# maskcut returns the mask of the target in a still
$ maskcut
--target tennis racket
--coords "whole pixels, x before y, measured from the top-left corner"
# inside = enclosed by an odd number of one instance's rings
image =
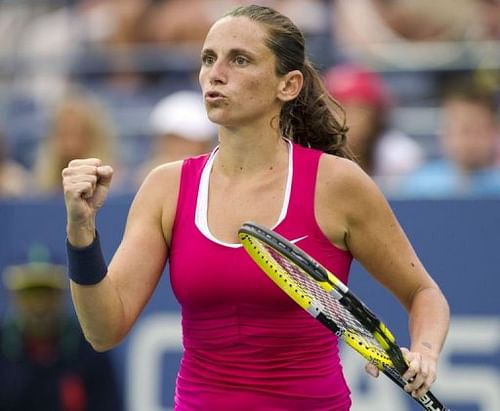
[[[388,328],[346,286],[329,271],[292,243],[276,233],[253,223],[244,223],[239,231],[239,239],[247,253],[270,278],[279,287],[298,304],[366,359],[371,362],[402,389],[407,383],[402,377],[408,367],[401,350]],[[423,409],[431,411],[450,411],[429,391],[419,399],[412,397]]]

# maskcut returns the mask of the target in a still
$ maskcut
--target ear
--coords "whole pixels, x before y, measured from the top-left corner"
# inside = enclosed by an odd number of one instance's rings
[[[293,70],[286,74],[280,81],[278,87],[278,94],[277,96],[280,101],[285,102],[291,101],[297,97],[302,89],[303,85],[303,74],[298,70]]]

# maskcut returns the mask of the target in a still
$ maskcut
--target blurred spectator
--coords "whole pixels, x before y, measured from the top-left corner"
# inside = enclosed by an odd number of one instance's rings
[[[377,181],[381,188],[389,192],[395,187],[402,176],[420,165],[424,157],[423,150],[416,141],[402,132],[391,128],[390,119],[390,113],[393,102],[381,76],[357,65],[346,64],[333,67],[325,73],[325,84],[331,95],[345,108],[347,125],[349,129],[347,140],[349,146],[355,155],[360,166]]]
[[[191,0],[187,2],[183,0],[160,0],[149,11],[146,21],[148,38],[156,42],[175,43],[193,47],[198,53],[211,24],[225,12],[233,7],[241,5],[254,3],[254,1],[244,0]],[[288,16],[299,25],[306,34],[313,33],[326,29],[327,23],[325,2],[321,0],[268,0],[258,2],[272,7]]]
[[[81,0],[69,5],[67,1],[54,2],[53,7],[45,13],[39,13],[25,27],[23,33],[19,36],[17,52],[25,63],[19,76],[17,86],[37,101],[52,103],[60,98],[71,85],[71,81],[75,79],[79,81],[98,78],[104,78],[110,87],[136,90],[144,85],[146,75],[138,69],[139,63],[134,54],[134,48],[145,40],[143,34],[144,23],[143,19],[153,0]],[[23,5],[28,8],[34,6]]]
[[[33,252],[32,260],[24,264],[7,267],[3,274],[3,281],[11,296],[11,304],[0,324],[0,410],[8,411],[122,411],[122,400],[118,390],[109,354],[95,352],[85,340],[76,319],[67,310],[65,290],[68,284],[64,266],[51,263],[46,260],[47,251],[39,246]]]
[[[151,40],[146,38],[147,21],[146,17],[156,1],[151,0],[109,0],[105,1],[83,0],[78,7],[79,17],[83,24],[83,37],[84,52],[76,61],[77,63],[73,69],[81,80],[93,82],[101,76],[107,87],[120,91],[136,93],[145,88],[148,81],[147,77],[148,67],[141,67],[141,54],[137,52],[137,47],[143,45]],[[90,54],[92,60],[89,65],[87,58]]]
[[[218,9],[218,1],[208,0],[191,0],[187,2],[183,0],[160,0],[150,8],[146,16],[144,32],[147,39],[153,42],[181,45],[192,47],[194,52],[199,53],[206,34],[214,20],[215,16],[211,14],[212,9]]]
[[[0,198],[11,198],[24,196],[31,192],[32,188],[30,173],[22,166],[9,157],[8,152],[7,143],[4,133],[3,135],[0,129]]]
[[[474,3],[478,18],[473,21],[468,33],[470,39],[477,40],[491,40],[496,41],[500,40],[500,1],[496,0],[475,0]]]
[[[442,0],[437,2],[432,0],[351,0],[349,1],[336,1],[332,11],[332,16],[335,39],[341,49],[352,59],[389,64],[399,67],[414,68],[415,64],[436,67],[455,60],[458,56],[455,48],[443,47],[436,54],[436,48],[417,46],[421,42],[446,42],[463,40],[472,23],[477,17],[474,6],[474,0]],[[409,54],[408,47],[412,45],[414,46]]]
[[[106,115],[103,107],[96,101],[86,96],[78,94],[71,94],[61,100],[55,110],[48,134],[41,143],[34,167],[36,190],[37,194],[46,195],[58,194],[62,192],[61,177],[62,170],[73,159],[96,157],[116,168],[118,180],[120,182],[120,171],[117,156],[118,147],[116,145],[113,127]]]
[[[161,164],[172,161],[180,160],[208,152],[214,146],[218,128],[208,119],[201,94],[194,91],[179,91],[168,96],[158,102],[150,116],[150,123],[153,139],[151,157],[145,164],[140,167],[137,178],[137,182],[139,185],[150,170]]]
[[[471,80],[459,80],[447,89],[442,100],[442,127],[439,138],[443,157],[426,164],[403,180],[399,191],[400,195],[406,197],[433,198],[456,197],[500,196],[500,168],[496,162],[500,140],[497,112],[497,106],[493,93],[480,87]]]

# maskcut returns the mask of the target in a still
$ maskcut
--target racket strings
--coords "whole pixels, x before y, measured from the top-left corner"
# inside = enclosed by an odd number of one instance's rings
[[[365,350],[370,350],[371,356],[375,361],[380,358],[387,358],[387,354],[370,332],[359,322],[353,314],[349,311],[336,299],[329,294],[299,266],[272,247],[268,246],[264,243],[260,244],[266,251],[292,280],[303,293],[311,296],[322,305],[322,312],[347,334],[347,338],[352,338],[354,341],[352,345],[358,344],[363,345]],[[397,370],[391,366],[383,365],[393,377],[401,378]],[[379,361],[380,365],[386,361]]]
[[[315,280],[311,279],[308,274],[304,272],[301,268],[277,251],[270,247],[266,247],[267,251],[273,258],[290,276],[301,289],[305,293],[311,295],[322,304],[325,313],[339,326],[347,330],[353,331],[369,340],[373,340],[373,344],[377,343],[370,332],[337,300],[328,295]]]

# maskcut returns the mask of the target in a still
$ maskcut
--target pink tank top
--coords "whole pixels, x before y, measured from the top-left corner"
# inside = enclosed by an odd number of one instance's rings
[[[170,277],[173,291],[181,306],[184,351],[177,378],[175,400],[175,411],[235,410],[242,411],[347,411],[350,407],[350,393],[343,376],[339,358],[336,337],[276,287],[246,254],[241,245],[222,243],[210,234],[207,222],[208,180],[216,150],[210,154],[185,160],[182,169],[179,195],[170,251]],[[297,244],[346,282],[352,258],[350,253],[333,246],[319,228],[314,215],[314,195],[320,152],[290,143],[288,183],[282,211],[277,224],[272,228],[288,239],[302,238]]]

